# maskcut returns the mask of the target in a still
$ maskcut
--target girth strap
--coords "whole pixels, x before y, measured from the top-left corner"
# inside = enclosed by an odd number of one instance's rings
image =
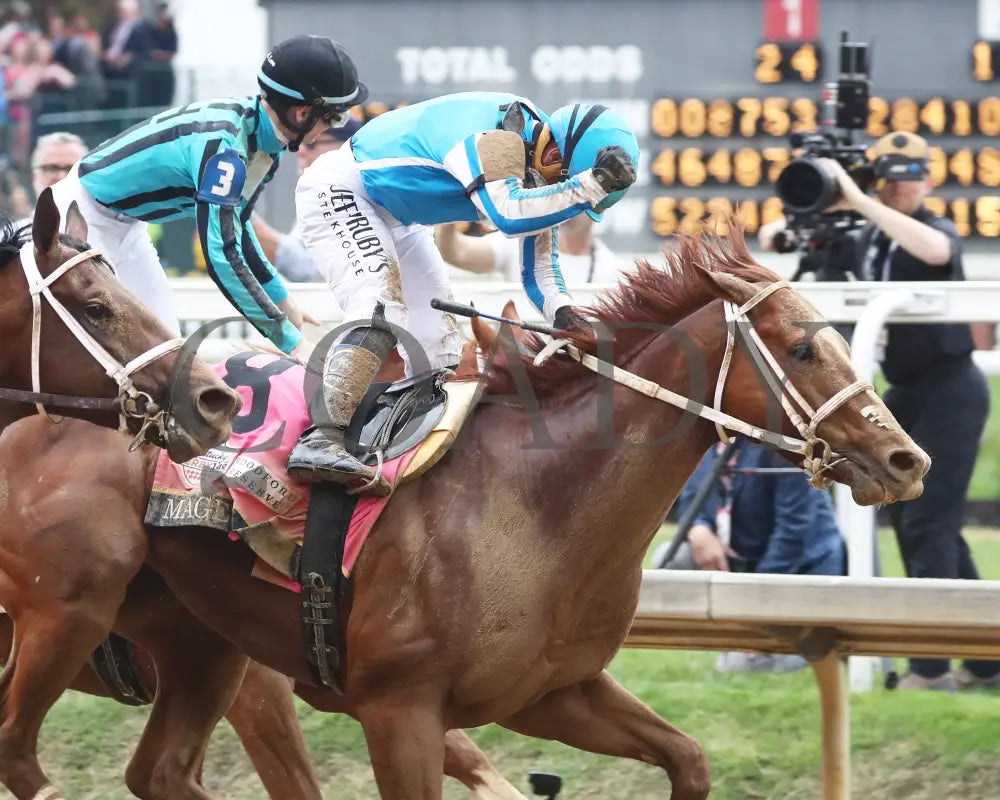
[[[143,682],[131,642],[114,633],[110,633],[91,657],[91,665],[112,698],[123,704],[131,706],[143,706],[152,702],[152,694]]]
[[[351,587],[350,580],[343,575],[342,566],[347,531],[359,497],[347,494],[344,486],[334,483],[319,483],[312,487],[299,564],[299,578],[301,589],[302,620],[309,664],[316,685],[328,687],[339,693],[344,693],[338,675],[343,660],[344,645],[341,610],[348,600]]]

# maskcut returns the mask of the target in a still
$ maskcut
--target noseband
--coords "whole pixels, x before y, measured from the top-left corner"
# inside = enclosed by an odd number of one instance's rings
[[[142,424],[132,447],[141,443],[148,429],[152,426],[165,438],[168,409],[161,408],[148,393],[138,390],[132,380],[132,376],[159,358],[183,347],[185,339],[175,338],[155,346],[123,365],[96,341],[53,294],[50,287],[72,268],[90,259],[100,257],[100,251],[93,249],[75,255],[43,278],[36,264],[33,243],[29,242],[20,249],[20,260],[28,285],[33,305],[31,356],[32,393],[22,392],[16,398],[10,391],[0,396],[4,399],[14,399],[35,404],[39,414],[49,422],[55,422],[44,407],[46,402],[64,407],[109,410],[118,410],[121,430],[127,429],[127,418],[142,419]],[[104,369],[107,375],[118,384],[119,391],[117,399],[108,402],[93,398],[74,398],[42,393],[40,389],[40,363],[43,296],[75,338]]]
[[[852,397],[873,388],[870,382],[860,379],[842,389],[814,410],[796,389],[773,355],[753,327],[748,315],[753,308],[776,291],[790,287],[787,281],[779,281],[768,285],[741,306],[724,300],[724,306],[727,329],[727,343],[715,390],[713,407],[709,407],[678,394],[642,377],[585,353],[565,339],[553,339],[535,356],[535,365],[541,364],[557,351],[563,351],[587,368],[646,395],[713,422],[722,441],[729,444],[731,432],[803,456],[802,468],[814,486],[824,489],[831,481],[823,474],[844,458],[833,451],[828,442],[817,435],[819,424]],[[802,438],[789,437],[753,426],[722,411],[721,404],[734,350],[737,334],[743,340],[750,355],[758,367],[773,396],[779,399],[785,412]]]

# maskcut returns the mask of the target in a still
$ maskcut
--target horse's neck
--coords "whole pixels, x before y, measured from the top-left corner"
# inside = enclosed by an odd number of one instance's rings
[[[30,354],[30,343],[21,344],[21,336],[13,342],[15,331],[0,331],[0,336],[7,336],[3,354],[0,354],[0,387],[19,390],[28,390],[32,389],[28,361]],[[0,401],[0,430],[18,420],[35,414],[37,409],[32,405]],[[4,312],[4,307],[0,305],[0,313]],[[23,315],[14,318],[23,319]]]
[[[626,431],[630,447],[606,453],[608,473],[616,475],[616,482],[620,488],[618,497],[607,497],[600,485],[594,485],[594,497],[603,497],[621,514],[615,518],[628,521],[627,526],[616,526],[615,546],[642,558],[666,515],[706,451],[717,438],[716,430],[710,422],[620,385],[616,389],[615,416],[618,430]],[[679,323],[675,328],[682,334],[679,340],[674,336],[659,335],[622,366],[633,373],[684,396],[711,406],[725,346],[725,328],[719,325],[717,304],[711,304]],[[697,364],[690,363],[696,358],[702,361]]]
[[[580,396],[574,402],[542,413],[547,427],[552,433],[552,439],[566,446],[534,462],[542,467],[532,480],[542,480],[552,491],[543,491],[544,503],[559,506],[561,528],[572,532],[573,548],[585,547],[603,563],[640,560],[667,512],[709,446],[717,439],[713,424],[621,385],[609,386],[601,376],[595,390]],[[679,347],[675,336],[658,335],[620,366],[655,383],[706,404],[711,405],[724,350],[725,328],[717,324],[718,307],[706,307],[677,325],[685,344]],[[613,423],[601,424],[600,396],[613,397]],[[690,365],[697,354],[704,364]],[[559,500],[560,491],[573,499]]]

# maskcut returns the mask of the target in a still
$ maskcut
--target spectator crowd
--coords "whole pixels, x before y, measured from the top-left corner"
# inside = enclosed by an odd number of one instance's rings
[[[29,3],[24,0],[13,0],[0,7],[0,68],[3,74],[0,116],[5,132],[6,172],[27,170],[30,154],[40,134],[37,124],[40,115],[55,112],[143,107],[170,106],[174,93],[173,59],[177,50],[177,36],[167,3],[157,3],[152,19],[143,18],[139,0],[119,0],[109,3]],[[12,205],[10,187],[2,186],[6,206]],[[109,13],[106,19],[98,19],[102,8]]]

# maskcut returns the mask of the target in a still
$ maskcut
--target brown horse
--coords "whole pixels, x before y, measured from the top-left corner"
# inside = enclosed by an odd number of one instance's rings
[[[86,226],[74,205],[67,216],[68,235],[60,235],[60,216],[48,188],[40,195],[31,229],[16,230],[10,220],[0,219],[0,336],[4,340],[0,368],[4,378],[0,392],[0,428],[21,417],[37,413],[32,403],[5,403],[13,390],[38,393],[86,395],[59,405],[60,412],[113,427],[118,425],[124,409],[130,431],[149,421],[143,436],[166,444],[174,460],[186,460],[228,439],[232,418],[240,409],[240,398],[197,359],[191,361],[184,391],[171,390],[174,370],[185,357],[178,353],[183,340],[170,339],[169,331],[114,276],[108,264],[85,244]],[[85,402],[118,397],[123,409],[112,409],[112,403]],[[175,414],[185,421],[184,427],[175,423]]]
[[[712,237],[684,243],[663,272],[644,265],[595,311],[600,322],[646,325],[615,334],[614,362],[631,373],[630,386],[612,385],[607,364],[594,366],[602,378],[559,356],[538,367],[512,356],[495,360],[485,401],[465,427],[465,440],[424,477],[403,487],[384,513],[356,568],[354,601],[346,627],[345,697],[314,689],[307,698],[318,707],[351,713],[364,728],[382,797],[439,798],[446,730],[493,723],[595,752],[639,759],[666,769],[675,800],[707,797],[709,782],[705,756],[694,740],[673,728],[612,680],[603,668],[622,644],[635,610],[643,555],[663,516],[717,432],[712,424],[658,401],[662,393],[634,376],[688,395],[688,411],[718,402],[722,427],[754,433],[779,423],[790,447],[796,429],[818,447],[812,471],[850,484],[859,503],[918,496],[929,460],[900,429],[871,388],[857,385],[843,340],[828,328],[817,332],[818,313],[749,257],[737,230],[730,244]],[[142,532],[154,461],[150,454],[130,454],[101,431],[68,428],[50,433],[32,457],[31,443],[44,429],[28,420],[7,432],[0,463],[29,465],[62,485],[72,519],[52,520],[48,529],[71,531],[76,553],[106,539],[109,522],[139,550],[149,544],[149,562],[194,614],[253,657],[305,683],[312,681],[302,641],[298,597],[248,576],[251,552],[206,529]],[[236,650],[187,646],[201,655],[198,672],[174,692],[170,715],[152,715],[139,751],[187,726],[187,750],[198,763],[223,695],[232,690]],[[6,503],[13,525],[0,553],[0,600],[21,589],[20,580],[6,579],[11,552],[34,546],[38,521],[16,516],[23,504]],[[763,352],[778,371],[777,391],[797,397],[809,420],[791,411],[777,423],[769,388],[762,387],[756,366]],[[744,305],[761,343],[748,336],[734,354],[723,316],[724,301]],[[103,497],[101,524],[80,514],[76,501],[105,479],[115,487]],[[110,560],[101,574],[113,593],[135,576],[135,569]],[[115,628],[129,636],[130,617],[142,616],[142,594],[134,585]],[[78,640],[60,645],[59,662],[80,664],[93,647]],[[91,452],[96,467],[85,477],[65,468],[67,453]],[[39,497],[23,470],[4,476],[23,499]],[[24,664],[50,664],[51,655],[32,651],[30,660],[15,650]],[[79,603],[98,604],[96,585],[77,595]],[[23,699],[24,686],[4,694],[5,704]],[[33,689],[51,693],[44,669]],[[77,558],[78,570],[85,573],[94,560]],[[729,375],[717,393],[712,382]],[[0,762],[6,753],[0,725]],[[194,791],[173,797],[206,798]],[[595,343],[576,337],[584,350]]]
[[[10,221],[0,217],[0,335],[5,343],[0,360],[0,391],[42,389],[49,395],[76,396],[83,400],[116,398],[117,388],[104,366],[89,353],[47,300],[39,302],[39,379],[34,387],[31,368],[33,303],[20,254],[22,247],[32,242],[34,260],[43,279],[75,256],[88,250],[86,224],[73,206],[68,214],[66,235],[59,236],[61,219],[48,189],[40,197],[31,228],[18,231]],[[292,702],[288,679],[258,665],[248,671],[244,698],[228,712],[266,782],[274,786],[275,796],[299,800],[317,800],[322,796],[311,770]],[[111,267],[97,255],[84,259],[50,284],[53,296],[108,353],[124,364],[170,340],[170,332],[114,277]],[[201,364],[192,368],[191,399],[206,427],[193,431],[203,441],[194,455],[229,438],[230,418],[239,409],[240,397]],[[135,375],[134,385],[165,406],[176,356],[175,347]],[[76,403],[58,404],[58,412],[112,427],[119,426],[119,416],[109,403]],[[0,395],[0,431],[18,419],[37,413],[31,402],[4,402],[6,394]],[[0,663],[6,663],[15,636],[11,619],[5,612],[0,617]],[[74,679],[74,687],[98,695],[107,691],[89,667]],[[155,689],[156,677],[151,658],[143,652],[139,659],[146,685]],[[16,710],[4,709],[3,720],[16,731]],[[129,418],[133,434],[142,420]]]
[[[225,714],[244,747],[271,800],[322,800],[323,795],[309,759],[309,755],[292,697],[293,680],[250,660],[235,698]],[[490,800],[517,800],[523,796],[501,776],[463,731],[450,731],[447,737],[444,773],[460,781],[478,796]],[[148,614],[172,621],[171,635],[162,637],[166,644],[187,647],[192,639],[189,612],[169,597],[156,606],[145,608]],[[93,669],[87,666],[74,679],[68,688],[100,697],[109,697],[109,691]],[[148,651],[137,647],[135,661],[144,685],[154,692],[158,684],[157,667]],[[5,665],[14,639],[14,627],[10,616],[3,613],[0,617],[0,665]],[[181,770],[177,775],[162,774],[165,787],[180,785],[184,777]],[[158,755],[165,771],[171,769],[171,754],[161,751]],[[133,779],[138,796],[153,796]],[[315,688],[301,685],[300,692],[307,700]],[[173,668],[170,662],[160,667],[161,673]],[[164,796],[179,797],[168,787]],[[200,630],[201,624],[195,621],[194,626]]]

